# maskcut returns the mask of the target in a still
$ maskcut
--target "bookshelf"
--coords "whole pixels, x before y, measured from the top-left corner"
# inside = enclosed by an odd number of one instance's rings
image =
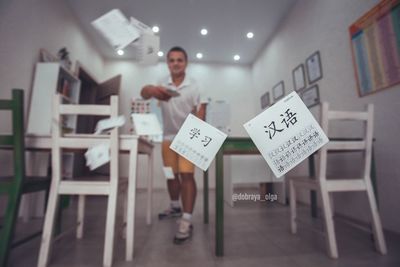
[[[56,91],[62,94],[63,103],[80,104],[109,104],[111,95],[118,95],[121,82],[121,74],[100,83],[78,60],[74,74],[56,62],[37,63],[36,67],[31,95],[28,117],[27,134],[42,135],[51,135],[52,97]],[[69,116],[63,116],[62,127],[64,133],[93,133],[97,122],[102,117],[88,116],[81,116],[71,115]],[[63,178],[69,178],[80,176],[85,176],[89,174],[89,170],[85,165],[85,160],[82,152],[68,152],[63,154]],[[46,175],[50,161],[49,153],[35,153],[31,156],[29,152],[28,159],[33,162],[41,162],[36,166],[37,172],[41,175]],[[100,172],[108,173],[107,167]]]
[[[30,105],[28,117],[27,134],[44,135],[51,135],[52,107],[53,94],[56,92],[62,93],[63,103],[69,103],[74,104],[79,103],[80,89],[81,81],[72,73],[58,63],[52,62],[50,63],[37,63],[34,78]],[[63,153],[64,168],[62,171],[64,178],[72,178],[74,174],[74,153]],[[61,122],[62,124],[62,129],[64,133],[75,133],[77,124],[77,116],[69,115],[71,116],[64,116]],[[49,153],[44,153],[36,156],[44,158],[40,161],[45,161],[49,162]]]
[[[87,104],[110,105],[110,96],[119,94],[122,76],[121,75],[117,75],[102,82],[98,80],[94,74],[80,62],[77,60],[75,70],[76,75],[81,82],[79,100],[79,104]],[[75,153],[74,162],[74,175],[87,177],[93,175],[103,174],[105,175],[109,173],[109,166],[108,164],[97,169],[95,172],[91,172],[85,165],[84,153],[78,153]],[[92,133],[95,131],[95,127],[98,121],[104,117],[101,116],[78,116],[76,128],[76,133]]]

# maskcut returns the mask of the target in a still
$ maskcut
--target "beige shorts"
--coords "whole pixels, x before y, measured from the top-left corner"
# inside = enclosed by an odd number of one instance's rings
[[[173,171],[175,174],[180,173],[194,173],[194,165],[183,157],[178,154],[174,151],[169,148],[169,147],[172,142],[173,141],[163,141],[162,146],[162,153],[163,163],[165,167],[170,167],[174,170]]]

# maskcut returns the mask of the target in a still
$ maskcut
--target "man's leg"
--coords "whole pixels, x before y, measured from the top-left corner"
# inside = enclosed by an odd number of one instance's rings
[[[173,151],[169,149],[171,141],[163,141],[162,146],[162,153],[163,163],[165,167],[171,167],[174,173],[175,179],[167,179],[167,187],[171,202],[169,207],[163,212],[158,215],[160,220],[161,219],[181,216],[181,210],[179,201],[180,191],[180,183],[178,175],[178,155]]]
[[[193,212],[196,197],[197,191],[196,184],[194,178],[194,174],[192,173],[181,173],[181,180],[182,178],[181,187],[181,192],[183,211],[185,213],[192,214]]]
[[[179,206],[179,199],[181,188],[181,183],[180,183],[178,174],[174,174],[176,178],[172,179],[167,179],[167,185],[168,191],[170,198],[173,203],[178,203],[178,208]]]
[[[192,215],[194,207],[197,192],[196,185],[194,178],[194,165],[185,159],[179,156],[179,169],[181,181],[181,196],[183,209],[183,213],[182,218],[179,223],[179,227],[174,239],[174,244],[180,244],[187,240],[191,237],[193,228],[192,223]]]

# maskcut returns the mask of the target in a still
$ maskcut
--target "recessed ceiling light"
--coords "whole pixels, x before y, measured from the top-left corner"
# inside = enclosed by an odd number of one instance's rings
[[[155,25],[155,26],[152,27],[152,31],[155,33],[157,33],[161,30],[160,29],[159,27]]]
[[[236,61],[240,60],[240,56],[238,55],[234,55],[233,59]]]
[[[246,38],[252,39],[254,36],[253,32],[248,32],[246,36],[248,37]]]
[[[124,55],[124,51],[120,49],[117,51],[117,54],[121,56]]]
[[[207,35],[208,34],[208,30],[204,28],[203,29],[202,28],[200,32],[201,34],[202,35]]]
[[[160,57],[161,57],[165,54],[161,51],[158,51],[157,55]]]
[[[197,53],[196,56],[198,59],[202,59],[203,58],[203,54],[201,53]]]

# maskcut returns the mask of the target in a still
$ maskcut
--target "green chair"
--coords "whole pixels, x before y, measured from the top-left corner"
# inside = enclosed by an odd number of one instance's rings
[[[41,231],[30,235],[14,242],[14,233],[17,222],[21,197],[23,194],[36,192],[45,190],[48,194],[50,183],[50,177],[25,177],[25,157],[24,134],[24,105],[23,101],[24,91],[20,89],[12,89],[12,100],[0,100],[0,110],[8,110],[12,112],[12,135],[0,135],[0,149],[13,150],[13,163],[14,175],[11,177],[0,177],[0,196],[4,195],[8,196],[6,210],[3,219],[3,223],[0,232],[0,266],[7,266],[7,263],[11,249],[41,235]]]

